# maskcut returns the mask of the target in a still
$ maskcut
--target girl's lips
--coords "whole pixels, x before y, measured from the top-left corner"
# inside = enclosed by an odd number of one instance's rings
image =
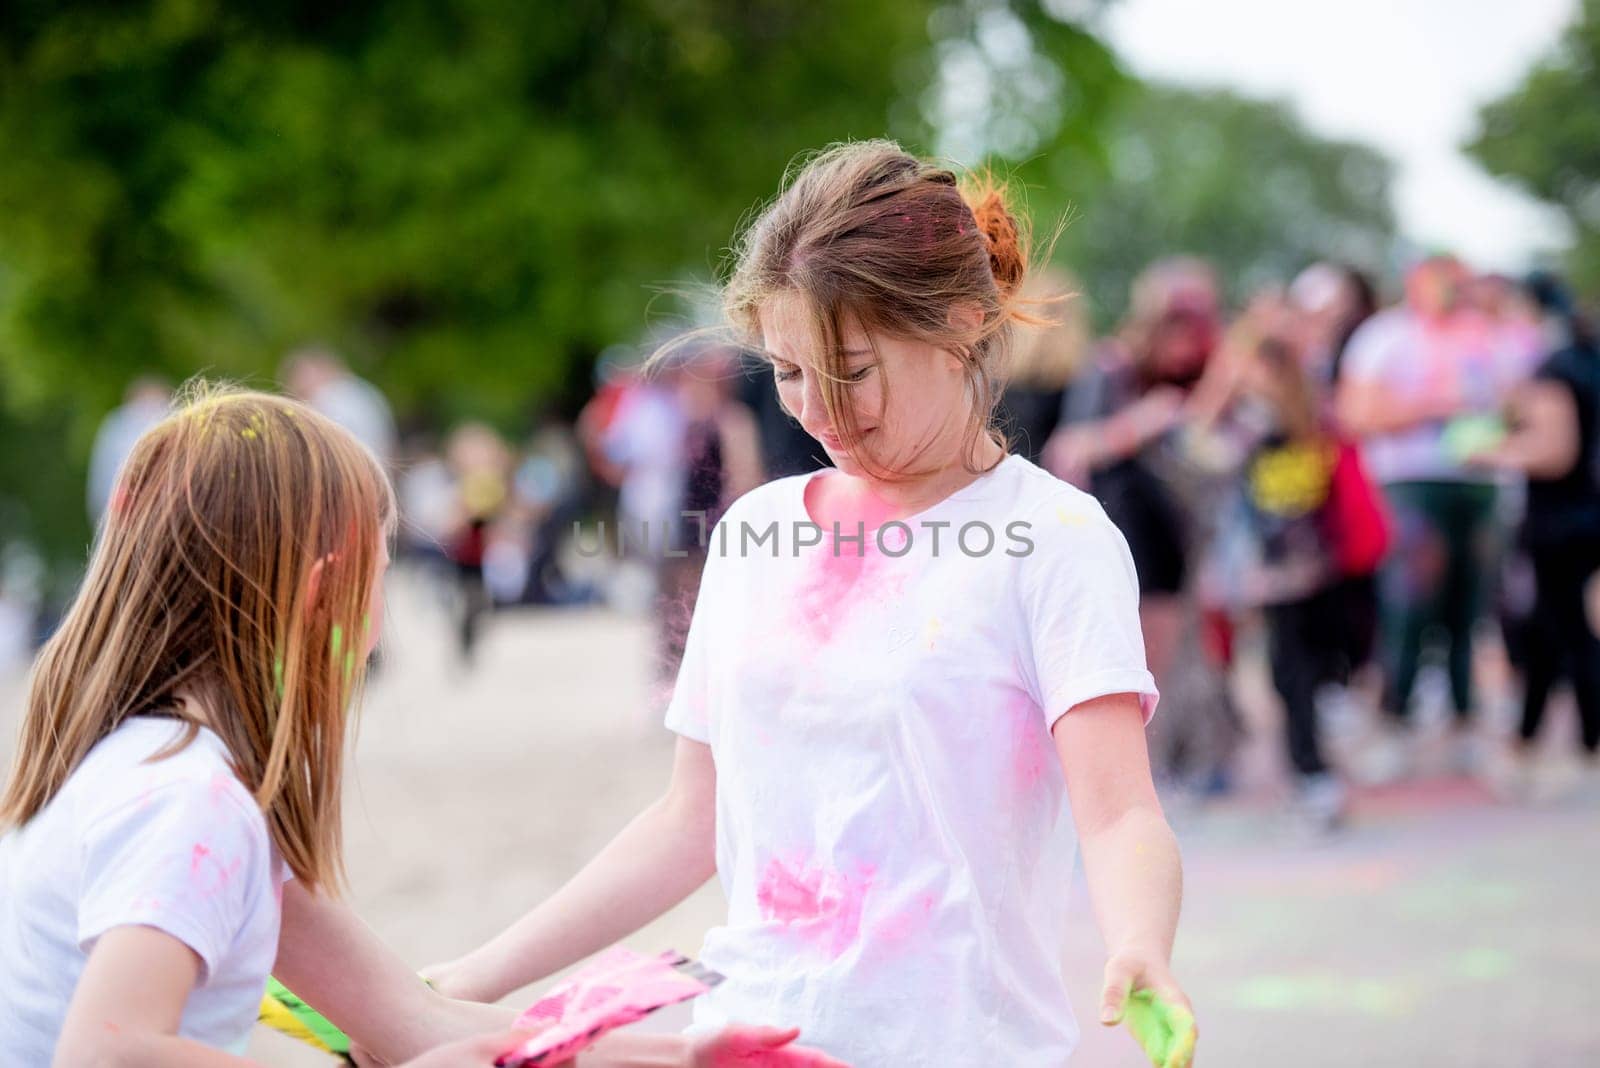
[[[843,449],[843,444],[840,438],[836,435],[830,432],[824,432],[818,437],[826,447],[837,449]],[[870,428],[859,432],[858,438],[863,438],[874,431],[877,428]]]

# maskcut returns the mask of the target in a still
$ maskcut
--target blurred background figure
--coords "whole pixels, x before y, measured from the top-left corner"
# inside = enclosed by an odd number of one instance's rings
[[[553,410],[547,410],[539,419],[515,473],[514,486],[519,513],[526,525],[527,561],[520,601],[535,605],[563,605],[590,599],[590,590],[574,584],[564,573],[560,552],[574,526],[581,519],[590,487],[582,447],[574,428]]]
[[[1319,692],[1325,685],[1347,683],[1354,658],[1343,595],[1336,516],[1340,452],[1321,382],[1312,376],[1316,363],[1302,351],[1312,333],[1291,305],[1275,293],[1259,297],[1229,331],[1190,413],[1192,436],[1211,439],[1202,452],[1212,462],[1235,469],[1251,542],[1248,563],[1239,583],[1240,607],[1259,609],[1265,621],[1271,680],[1282,705],[1286,750],[1300,811],[1317,830],[1333,829],[1345,817],[1349,792],[1326,757],[1319,720]]]
[[[173,392],[169,383],[153,376],[139,376],[128,385],[122,404],[108,413],[97,430],[91,452],[87,490],[87,505],[91,523],[97,523],[110,502],[118,473],[139,436],[167,415]]]
[[[364,443],[385,466],[392,469],[398,455],[395,421],[388,401],[377,387],[355,375],[337,354],[324,346],[308,346],[292,352],[284,361],[280,376],[287,391],[348,430]]]
[[[1287,297],[1301,318],[1303,338],[1301,353],[1306,369],[1313,379],[1324,384],[1335,384],[1339,381],[1344,356],[1352,336],[1378,309],[1376,290],[1371,280],[1357,268],[1323,261],[1314,263],[1295,276]]]
[[[1059,425],[1068,387],[1090,358],[1091,334],[1087,306],[1072,279],[1064,271],[1049,269],[1030,274],[1020,295],[1024,302],[1032,302],[1037,314],[1053,322],[1049,326],[1019,330],[1005,372],[1003,393],[996,416],[997,424],[1010,441],[1012,450],[1039,464],[1045,447]]]
[[[453,515],[443,544],[446,557],[453,566],[457,590],[457,640],[460,662],[470,667],[478,645],[482,618],[494,604],[484,571],[501,533],[498,527],[512,505],[511,487],[512,455],[501,437],[486,424],[468,423],[455,430],[447,441],[445,457],[455,490]]]
[[[766,480],[755,416],[735,395],[742,377],[739,349],[717,341],[695,341],[671,353],[662,372],[663,386],[668,387],[680,421],[680,437],[675,453],[681,463],[678,494],[664,531],[670,551],[659,552],[655,607],[658,641],[657,680],[666,696],[675,680],[706,559],[710,533],[731,503]]]
[[[1526,291],[1540,317],[1530,323],[1550,353],[1529,378],[1512,392],[1508,406],[1508,431],[1504,439],[1471,455],[1473,464],[1514,472],[1526,478],[1528,498],[1517,541],[1532,565],[1534,594],[1522,664],[1524,693],[1516,739],[1501,784],[1518,797],[1533,787],[1531,755],[1552,689],[1562,676],[1570,680],[1579,712],[1584,774],[1591,788],[1600,785],[1600,640],[1587,605],[1600,564],[1600,354],[1592,328],[1576,311],[1564,286],[1551,275],[1534,275]]]
[[[1347,667],[1347,678],[1329,680],[1321,692],[1317,706],[1349,733],[1362,728],[1366,709],[1378,703],[1383,674],[1376,663],[1379,616],[1378,570],[1388,546],[1391,524],[1358,445],[1338,422],[1334,403],[1352,336],[1379,310],[1377,287],[1365,273],[1349,265],[1320,261],[1305,268],[1289,286],[1288,301],[1297,314],[1300,358],[1338,449],[1334,478],[1338,497],[1331,517],[1337,526],[1338,576],[1330,596],[1339,621],[1341,652]]]
[[[1180,595],[1188,573],[1187,525],[1162,447],[1168,433],[1176,426],[1185,400],[1199,381],[1219,338],[1220,298],[1215,272],[1201,260],[1179,256],[1152,265],[1135,279],[1128,318],[1117,336],[1101,344],[1083,375],[1065,395],[1060,426],[1041,452],[1044,465],[1059,477],[1092,491],[1128,541],[1140,578],[1141,614],[1150,664],[1159,681],[1177,643]]]
[[[1050,472],[1095,494],[1126,539],[1139,576],[1141,622],[1148,661],[1167,702],[1164,717],[1152,723],[1151,748],[1158,775],[1206,789],[1223,789],[1240,731],[1221,671],[1230,653],[1230,632],[1225,615],[1201,604],[1194,562],[1216,536],[1217,509],[1206,497],[1210,486],[1177,446],[1174,433],[1216,347],[1221,331],[1221,295],[1215,271],[1203,260],[1184,256],[1160,260],[1140,273],[1133,283],[1128,317],[1116,336],[1096,345],[1092,359],[1064,393],[1060,424],[1042,449],[1041,462]]]
[[[1383,779],[1403,772],[1412,758],[1409,730],[1413,692],[1425,649],[1437,638],[1445,653],[1456,735],[1451,760],[1465,770],[1481,755],[1469,731],[1476,702],[1473,687],[1473,630],[1481,612],[1486,580],[1494,571],[1496,486],[1492,474],[1463,462],[1473,444],[1493,423],[1502,399],[1528,361],[1510,349],[1465,305],[1466,268],[1451,255],[1435,255],[1414,266],[1406,279],[1405,303],[1378,313],[1358,329],[1342,362],[1337,403],[1341,424],[1363,441],[1366,457],[1392,511],[1396,543],[1380,580],[1387,670],[1385,705],[1393,730],[1375,749],[1370,774]]]

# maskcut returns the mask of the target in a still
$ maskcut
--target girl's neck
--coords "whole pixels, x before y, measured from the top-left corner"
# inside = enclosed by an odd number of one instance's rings
[[[975,472],[958,459],[926,474],[891,480],[883,480],[864,475],[839,477],[841,491],[837,509],[855,513],[870,527],[925,511],[968,486],[1003,460],[1006,454],[999,444],[985,436],[973,453]]]

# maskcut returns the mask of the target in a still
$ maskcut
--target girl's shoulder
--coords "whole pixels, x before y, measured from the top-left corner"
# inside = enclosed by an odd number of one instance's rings
[[[159,808],[192,810],[197,821],[236,827],[242,834],[267,840],[266,819],[249,790],[236,777],[224,743],[211,730],[160,717],[135,716],[124,722],[92,749],[61,791],[70,796],[79,824],[85,827],[128,811]]]

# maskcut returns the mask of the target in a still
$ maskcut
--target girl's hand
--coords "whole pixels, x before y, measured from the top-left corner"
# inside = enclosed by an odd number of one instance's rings
[[[733,1026],[713,1035],[692,1039],[687,1064],[689,1068],[850,1068],[843,1063],[816,1050],[790,1045],[801,1034],[798,1028],[782,1029],[763,1027]]]
[[[1156,953],[1123,952],[1114,956],[1107,962],[1100,1015],[1101,1023],[1113,1027],[1124,1020],[1155,1068],[1187,1068],[1192,1062],[1198,1033],[1191,1004],[1173,977],[1166,962]]]
[[[421,970],[420,975],[439,993],[448,998],[476,1001],[485,999],[469,980],[464,962],[466,958],[458,959],[428,966]]]
[[[493,1033],[503,1038],[517,1014],[510,1008],[442,997],[430,990],[423,1010],[412,1022],[420,1027],[421,1041],[412,1043],[410,1048],[427,1050],[414,1061],[403,1061],[404,1068],[433,1065],[432,1057],[442,1048],[455,1049],[459,1054],[472,1041]],[[377,1068],[396,1063],[393,1059],[385,1060],[377,1054],[353,1041],[349,1053],[359,1068]],[[525,1039],[540,1030],[539,1026],[520,1029]],[[477,1064],[477,1061],[461,1060],[457,1062],[439,1061],[441,1065],[450,1063]],[[514,1041],[496,1051],[496,1056],[515,1045]]]

